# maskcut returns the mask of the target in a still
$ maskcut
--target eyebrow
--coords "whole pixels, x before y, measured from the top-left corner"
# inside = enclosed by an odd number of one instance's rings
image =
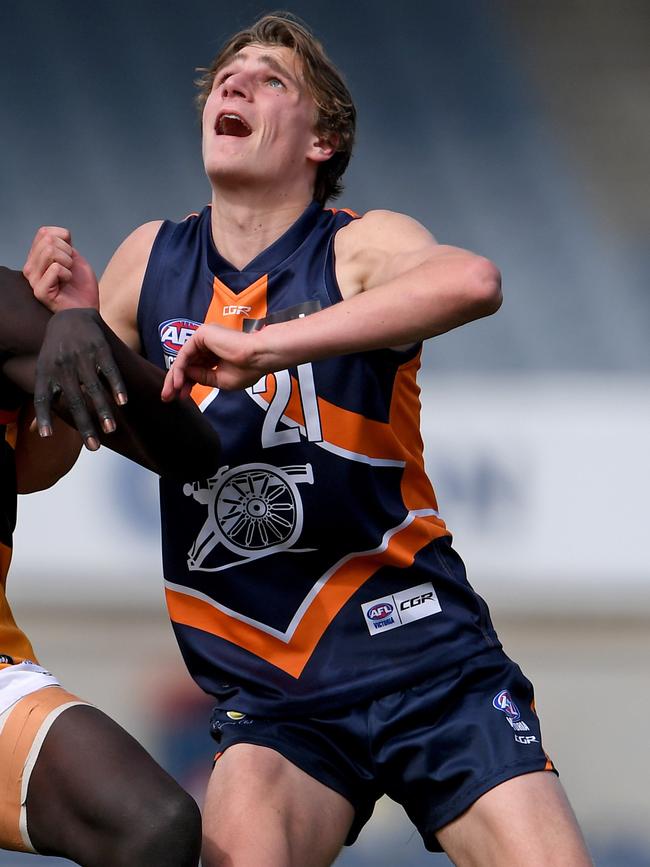
[[[259,61],[287,79],[298,88],[300,86],[298,81],[294,75],[272,55],[268,54],[263,54],[258,57]],[[234,62],[243,59],[248,55],[244,55],[245,47],[233,55],[230,59],[219,71]]]
[[[297,85],[297,82],[294,76],[290,73],[288,69],[280,63],[271,55],[261,55],[259,59],[274,71],[282,75]]]

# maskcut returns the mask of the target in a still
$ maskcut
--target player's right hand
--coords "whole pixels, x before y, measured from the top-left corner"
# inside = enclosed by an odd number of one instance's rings
[[[36,298],[53,312],[79,307],[87,307],[99,308],[99,295],[97,279],[89,263],[73,246],[70,232],[66,228],[51,226],[44,226],[37,231],[22,271],[30,284]]]

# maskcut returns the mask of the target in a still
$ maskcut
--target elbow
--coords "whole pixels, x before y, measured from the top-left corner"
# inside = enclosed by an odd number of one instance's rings
[[[483,257],[475,256],[471,268],[472,273],[468,282],[471,287],[472,306],[477,318],[488,316],[497,312],[501,306],[503,300],[500,271],[491,261]]]

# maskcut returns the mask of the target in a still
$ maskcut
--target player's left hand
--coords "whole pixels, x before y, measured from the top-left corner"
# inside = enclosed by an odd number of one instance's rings
[[[115,402],[121,406],[127,401],[126,388],[105,337],[97,321],[99,313],[86,307],[61,311],[53,316],[48,325],[37,363],[34,397],[36,421],[40,435],[44,437],[53,435],[51,413],[54,400],[61,400],[63,406],[67,408],[88,449],[96,451],[100,443],[90,407],[99,420],[105,433],[112,433],[116,426],[111,400],[102,382],[101,376],[108,382]]]
[[[245,333],[210,324],[199,327],[187,343],[183,346],[166,376],[161,395],[164,402],[179,397],[187,397],[195,383],[228,391],[245,388],[257,382],[266,371],[262,369],[259,359],[256,354],[254,334]]]

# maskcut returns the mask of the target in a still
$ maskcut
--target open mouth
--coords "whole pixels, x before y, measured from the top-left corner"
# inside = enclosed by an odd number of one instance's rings
[[[240,137],[246,137],[252,134],[252,129],[242,117],[235,113],[230,112],[226,112],[219,115],[215,128],[217,135],[222,135]]]

